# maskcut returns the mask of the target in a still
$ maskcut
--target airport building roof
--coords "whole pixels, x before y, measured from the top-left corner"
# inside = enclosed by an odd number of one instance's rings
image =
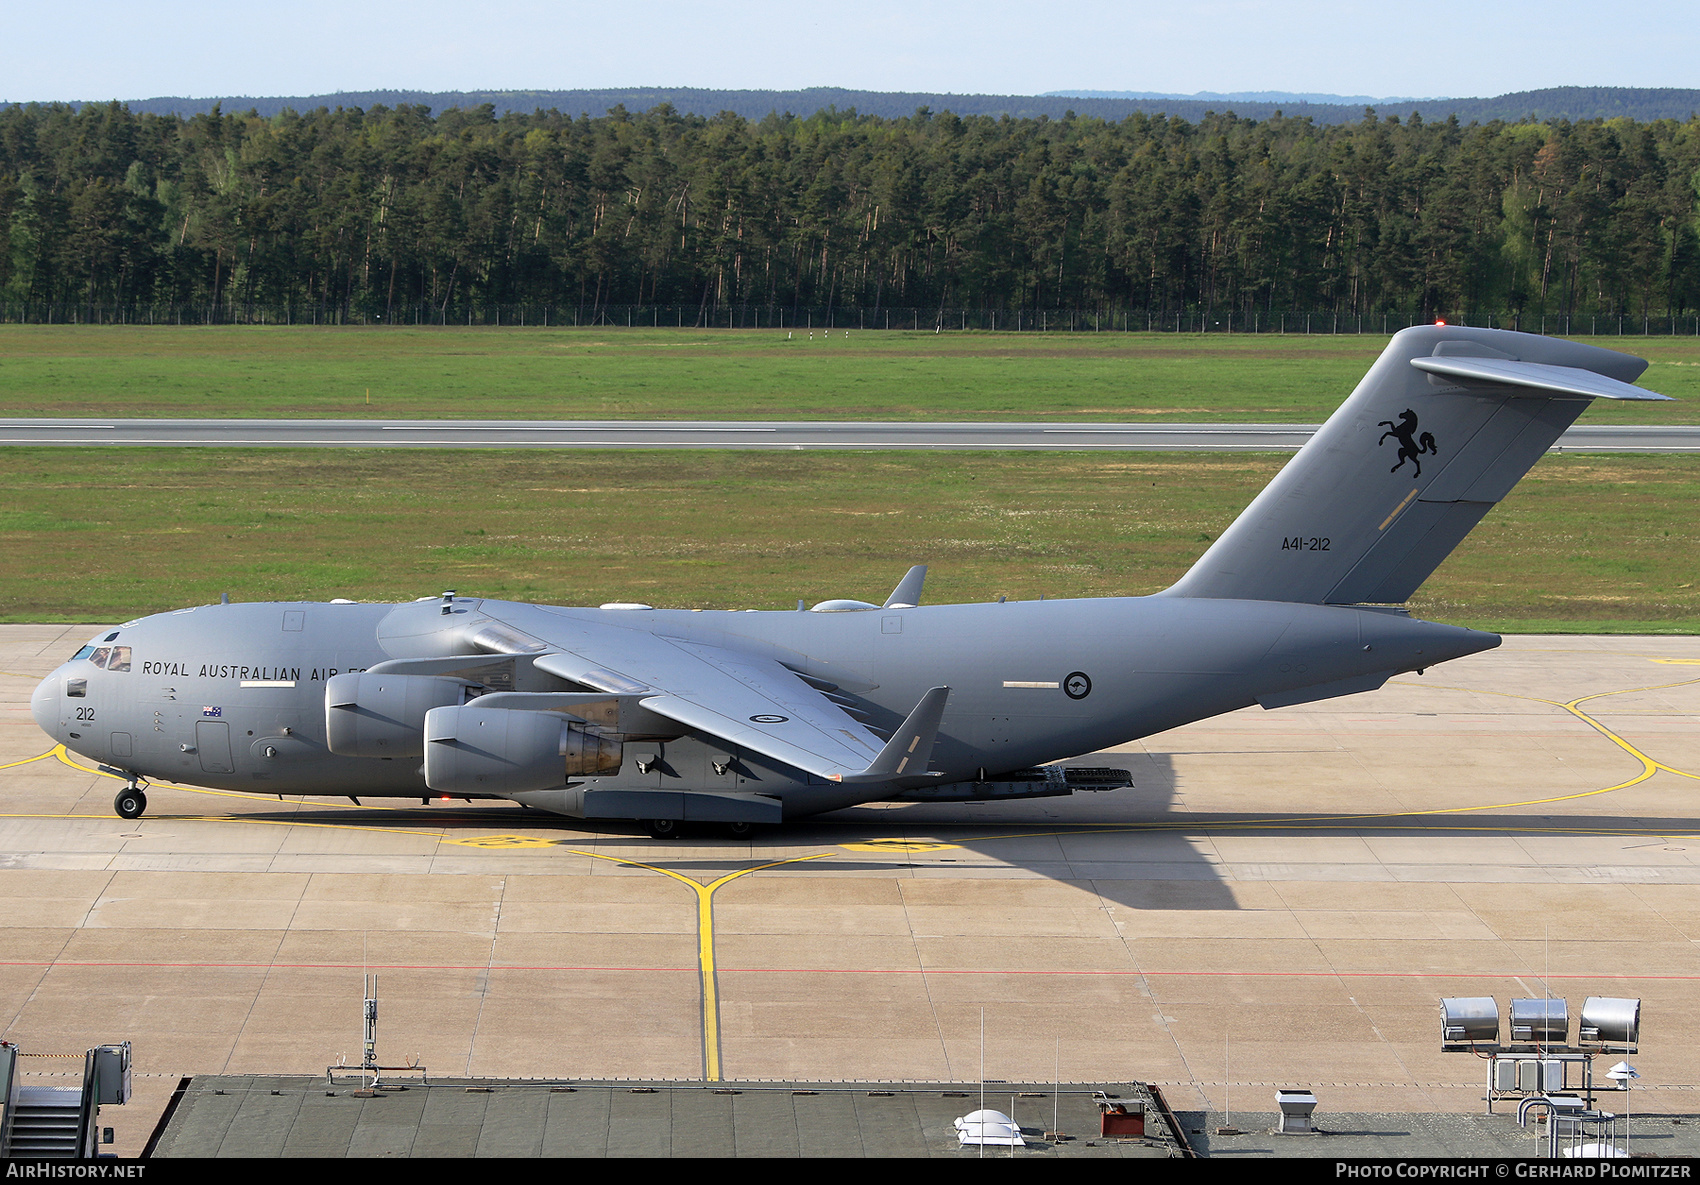
[[[980,1156],[982,1148],[962,1145],[954,1121],[982,1108],[980,1084],[733,1082],[565,1082],[471,1079],[405,1081],[364,1092],[358,1080],[339,1076],[335,1082],[300,1076],[199,1076],[186,1080],[154,1141],[154,1157],[565,1157],[646,1156],[886,1157]],[[1176,1126],[1151,1088],[1135,1083],[1061,1086],[997,1083],[985,1086],[985,1107],[1012,1114],[1026,1141],[1025,1148],[984,1148],[984,1155],[1092,1156],[1165,1158],[1184,1154]],[[1146,1114],[1145,1136],[1106,1138],[1100,1134],[1099,1096]],[[1067,1139],[1046,1142],[1054,1118]]]

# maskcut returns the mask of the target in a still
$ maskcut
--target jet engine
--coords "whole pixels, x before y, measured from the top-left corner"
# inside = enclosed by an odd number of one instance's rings
[[[513,710],[469,705],[436,707],[425,715],[425,781],[432,790],[447,794],[508,794],[563,786],[570,776],[616,773],[622,764],[622,744],[593,727],[550,711]]]
[[[421,755],[425,748],[423,732],[427,713],[435,708],[465,703],[470,684],[463,680],[434,676],[362,672],[334,675],[326,684],[326,745],[335,754],[360,757],[404,757]]]

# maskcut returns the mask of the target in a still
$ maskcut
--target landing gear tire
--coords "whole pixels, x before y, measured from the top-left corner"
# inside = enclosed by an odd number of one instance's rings
[[[655,839],[678,839],[683,835],[684,823],[680,820],[664,819],[643,820],[644,829]]]
[[[730,837],[736,839],[748,838],[755,833],[756,824],[746,821],[738,821],[724,824],[724,831]]]
[[[114,800],[114,808],[119,817],[126,819],[135,819],[141,817],[147,808],[147,800],[144,792],[138,787],[127,787],[118,793]]]

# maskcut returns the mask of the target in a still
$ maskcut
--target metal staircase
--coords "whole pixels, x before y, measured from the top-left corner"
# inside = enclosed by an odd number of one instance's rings
[[[131,1094],[130,1049],[129,1042],[87,1050],[81,1087],[25,1086],[19,1082],[19,1058],[23,1056],[15,1045],[0,1041],[0,1157],[32,1159],[92,1159],[97,1155],[100,1136],[98,1124],[100,1105],[127,1103]]]
[[[9,1138],[1,1155],[30,1159],[66,1158],[71,1159],[93,1157],[93,1148],[84,1151],[83,1090],[76,1087],[38,1087],[25,1086],[14,1089],[8,1109],[11,1120]]]

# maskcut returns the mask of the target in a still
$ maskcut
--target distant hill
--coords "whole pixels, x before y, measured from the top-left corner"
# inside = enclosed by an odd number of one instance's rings
[[[1067,97],[1146,100],[1187,100],[1219,103],[1244,101],[1280,104],[1299,103],[1357,107],[1447,101],[1435,98],[1396,97],[1300,92],[1268,91],[1221,92],[1203,91],[1190,94],[1137,91],[1059,90],[1042,93],[1044,97]]]
[[[1492,98],[1453,99],[1415,104],[1425,119],[1454,114],[1463,122],[1515,121],[1532,118],[1537,121],[1564,119],[1573,121],[1587,119],[1625,117],[1644,122],[1662,119],[1685,121],[1700,111],[1700,89],[1585,87],[1563,87],[1507,94]]]
[[[684,114],[711,116],[727,110],[754,121],[775,113],[805,117],[829,108],[891,118],[908,117],[924,106],[935,112],[1019,118],[1062,118],[1070,112],[1117,121],[1139,111],[1158,111],[1195,122],[1209,112],[1232,109],[1249,118],[1267,118],[1277,110],[1278,104],[1185,100],[1102,99],[1056,96],[969,95],[915,92],[876,92],[824,87],[792,91],[695,89],[658,87],[597,90],[428,92],[420,91],[367,91],[295,97],[154,98],[128,101],[131,111],[188,116],[209,111],[218,103],[227,111],[255,110],[267,116],[285,109],[422,105],[437,111],[490,104],[498,114],[553,109],[567,114],[599,117],[618,105],[636,113],[667,102]],[[1304,112],[1328,124],[1362,118],[1362,107],[1306,107]]]
[[[221,107],[227,112],[253,109],[263,115],[319,108],[423,105],[435,111],[491,105],[498,114],[555,109],[567,114],[599,117],[618,105],[636,113],[667,102],[684,114],[711,116],[727,110],[754,121],[774,113],[806,116],[828,108],[887,117],[907,117],[920,108],[959,114],[1059,119],[1069,113],[1119,121],[1136,112],[1160,113],[1194,122],[1211,112],[1231,111],[1244,118],[1265,119],[1279,112],[1328,124],[1355,122],[1370,105],[1383,115],[1419,114],[1428,122],[1455,116],[1462,122],[1613,118],[1685,120],[1700,110],[1700,90],[1683,89],[1566,87],[1514,93],[1489,98],[1393,99],[1259,92],[1182,96],[1103,92],[1028,96],[862,91],[827,87],[790,91],[657,88],[595,90],[438,92],[387,90],[286,97],[231,96],[202,98],[164,97],[128,101],[131,111],[188,116]]]

